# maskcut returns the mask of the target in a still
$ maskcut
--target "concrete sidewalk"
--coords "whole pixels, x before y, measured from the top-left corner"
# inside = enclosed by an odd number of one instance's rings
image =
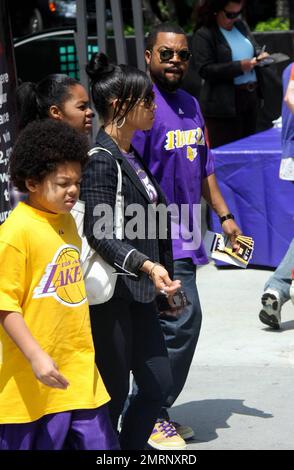
[[[272,271],[250,269],[246,270],[226,269],[219,270],[212,264],[199,268],[197,281],[203,310],[203,321],[201,335],[185,389],[172,409],[171,418],[192,426],[195,431],[195,439],[189,443],[188,449],[194,450],[209,449],[294,449],[294,320],[294,307],[290,301],[282,309],[282,330],[276,331],[268,328],[259,321],[258,314],[261,307],[260,299],[265,281],[271,275]]]

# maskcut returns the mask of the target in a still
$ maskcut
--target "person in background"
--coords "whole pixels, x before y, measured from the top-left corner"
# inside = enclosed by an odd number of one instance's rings
[[[255,41],[247,25],[241,18],[244,7],[244,0],[203,0],[197,7],[196,15],[197,21],[192,43],[192,52],[195,67],[203,80],[200,95],[200,104],[205,120],[208,136],[209,145],[212,148],[243,138],[256,132],[257,113],[262,96],[262,78],[259,73],[258,66],[268,54]]]
[[[87,163],[88,142],[86,137],[66,124],[47,119],[30,123],[20,134],[12,153],[10,164],[11,179],[20,192],[29,193],[26,202],[20,202],[0,228],[0,340],[2,347],[2,358],[0,368],[0,450],[112,450],[120,448],[112,428],[107,407],[109,397],[95,363],[94,349],[89,318],[89,310],[80,262],[81,243],[73,217],[69,213],[79,196],[82,167]]]
[[[190,55],[187,38],[183,30],[179,26],[167,23],[163,23],[154,28],[147,37],[145,57],[152,80],[156,106],[155,120],[152,128],[144,132],[136,132],[131,144],[143,158],[165,193],[169,203],[178,206],[180,218],[173,223],[174,233],[181,227],[180,236],[174,236],[173,243],[174,277],[181,281],[182,287],[186,294],[189,303],[179,318],[162,317],[161,324],[172,367],[174,386],[158,416],[158,420],[148,442],[151,447],[158,449],[172,449],[173,444],[184,450],[186,444],[184,439],[193,438],[194,432],[191,427],[171,422],[167,409],[175,402],[184,387],[196,347],[201,326],[202,313],[196,283],[196,267],[208,262],[200,234],[195,233],[194,241],[186,238],[187,232],[192,233],[199,228],[200,223],[193,209],[200,208],[202,195],[220,218],[224,233],[229,236],[234,248],[236,236],[241,232],[220,192],[215,176],[213,157],[206,144],[204,133],[204,122],[198,102],[194,97],[180,89],[184,77],[187,72]],[[170,435],[172,428],[176,433],[172,441]],[[188,221],[183,208],[188,209]]]
[[[18,124],[19,131],[26,127],[27,124],[35,120],[40,120],[50,118],[67,123],[77,130],[87,134],[91,132],[94,113],[89,106],[89,99],[88,94],[84,87],[76,80],[64,74],[52,74],[47,76],[37,83],[29,82],[24,82],[16,89],[16,97]],[[18,201],[25,200],[26,195],[18,192],[15,188],[10,185],[10,204],[12,208],[16,206]]]
[[[89,106],[89,99],[88,94],[84,87],[75,79],[63,74],[50,74],[36,84],[32,82],[24,82],[16,89],[16,99],[18,115],[18,126],[21,131],[28,123],[37,119],[53,118],[67,123],[77,130],[83,132],[89,133],[92,128],[92,124],[93,112]]]
[[[272,276],[269,278],[264,287],[264,292],[261,299],[262,307],[259,316],[261,322],[274,329],[280,329],[281,325],[281,311],[283,304],[290,299],[291,274],[294,267],[294,237],[284,257]],[[294,182],[294,64],[292,63],[283,71],[283,88],[284,98],[282,106],[282,131],[281,135],[282,145],[282,157],[279,174],[280,178],[287,181]]]
[[[155,108],[151,81],[145,73],[129,66],[110,64],[104,53],[92,57],[86,69],[91,81],[93,103],[103,124],[98,133],[94,146],[100,149],[92,153],[83,177],[81,188],[81,198],[85,203],[84,231],[90,246],[119,273],[113,297],[106,303],[90,306],[91,323],[96,355],[96,362],[111,397],[110,412],[114,429],[118,429],[118,422],[128,395],[131,370],[138,386],[138,394],[126,409],[119,436],[122,449],[144,449],[161,407],[172,386],[172,378],[168,356],[158,317],[158,311],[154,301],[160,289],[170,297],[178,291],[181,282],[172,279],[172,257],[169,224],[161,223],[164,237],[159,236],[158,225],[153,235],[149,236],[150,222],[158,205],[166,206],[165,198],[155,179],[131,144],[133,134],[137,129],[148,130],[153,126]],[[99,204],[115,209],[118,173],[115,159],[121,165],[122,177],[122,194],[124,202],[123,240],[103,234],[103,226],[99,232],[100,217],[93,215]],[[144,213],[132,229],[132,217],[135,205]]]

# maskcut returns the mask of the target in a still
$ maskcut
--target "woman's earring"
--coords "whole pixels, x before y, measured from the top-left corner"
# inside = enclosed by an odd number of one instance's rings
[[[124,116],[123,118],[121,118],[117,120],[116,121],[115,123],[117,128],[119,129],[123,127],[125,123],[125,119],[126,120]]]

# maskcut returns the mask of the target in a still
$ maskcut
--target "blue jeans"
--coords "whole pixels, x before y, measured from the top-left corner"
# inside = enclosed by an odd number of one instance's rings
[[[185,291],[189,304],[178,318],[170,317],[166,316],[160,320],[161,325],[164,335],[170,361],[173,379],[173,387],[166,401],[159,417],[164,418],[168,418],[167,408],[171,407],[181,392],[185,384],[191,364],[196,347],[200,331],[202,319],[202,313],[196,283],[196,267],[190,258],[174,260],[174,279],[181,280],[183,290]]]
[[[109,405],[110,416],[114,429],[117,429],[119,417],[124,408],[124,418],[121,424],[119,439],[122,450],[144,449],[160,411],[172,387],[172,374],[170,369],[168,355],[154,302],[150,303],[142,303],[134,301],[131,296],[127,299],[115,296],[104,304],[90,306],[90,314],[92,331],[95,348],[96,363],[111,398]],[[131,370],[138,386],[136,394],[125,404],[129,390],[129,379]]]
[[[290,296],[289,291],[291,283],[291,274],[294,267],[294,239],[293,239],[284,257],[272,276],[269,278],[264,287],[264,290],[269,289],[269,288],[275,290],[280,294],[281,304],[282,304],[289,300]]]

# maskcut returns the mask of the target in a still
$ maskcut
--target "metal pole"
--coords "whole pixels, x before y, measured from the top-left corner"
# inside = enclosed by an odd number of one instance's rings
[[[124,34],[124,28],[122,15],[121,4],[120,0],[111,0],[111,4],[113,23],[115,38],[116,52],[117,62],[121,64],[127,64],[127,54],[125,41]]]
[[[144,43],[144,30],[143,23],[142,4],[142,0],[132,0],[132,5],[134,22],[135,32],[136,49],[137,63],[137,67],[145,72],[146,66],[144,55],[145,50]]]
[[[97,38],[97,44],[100,52],[108,53],[107,52],[106,29],[106,23],[105,4],[105,0],[96,0],[95,4],[96,6],[96,16]]]
[[[88,62],[88,40],[87,19],[86,4],[86,0],[77,0],[77,32],[75,35],[75,39],[78,59],[80,71],[80,81],[84,87],[88,90],[89,86],[88,78],[85,69],[85,67]]]

